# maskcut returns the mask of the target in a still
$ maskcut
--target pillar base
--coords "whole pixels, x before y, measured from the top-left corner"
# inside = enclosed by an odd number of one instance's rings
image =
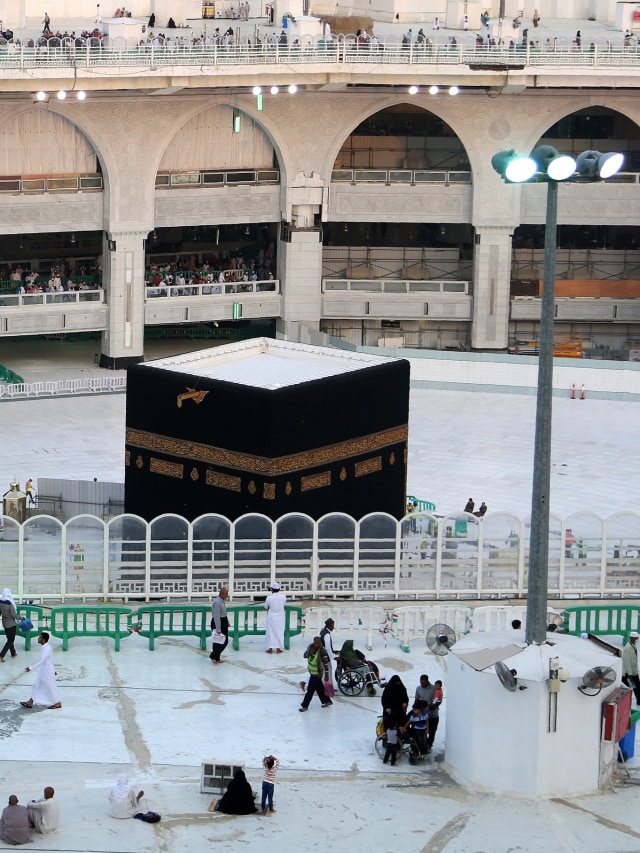
[[[113,357],[102,353],[100,356],[99,367],[104,369],[115,370],[125,369],[129,366],[136,364],[144,360],[144,356]]]

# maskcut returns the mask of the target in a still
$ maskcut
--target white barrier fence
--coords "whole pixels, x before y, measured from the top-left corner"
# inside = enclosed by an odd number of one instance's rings
[[[206,514],[192,521],[169,514],[147,521],[135,515],[120,515],[104,520],[94,515],[78,515],[64,522],[36,510],[22,525],[9,516],[0,517],[0,571],[14,592],[43,600],[209,600],[224,583],[236,601],[262,595],[277,579],[291,600],[315,599],[339,602],[415,602],[415,606],[433,606],[436,602],[527,598],[530,523],[507,512],[488,513],[482,520],[462,512],[439,518],[429,513],[415,513],[399,521],[384,513],[371,513],[358,521],[342,513],[333,513],[316,521],[301,514],[288,514],[274,521],[260,514],[249,514],[232,521],[220,515]],[[623,511],[606,518],[584,512],[561,519],[553,516],[550,520],[548,598],[640,598],[640,513]]]
[[[126,391],[126,375],[105,377],[73,379],[54,381],[44,381],[32,383],[24,383],[4,385],[0,383],[0,400],[13,400],[57,396],[73,396],[71,395],[110,393],[117,392],[121,393]]]
[[[306,608],[304,612],[304,633],[311,637],[319,634],[327,619],[331,618],[335,623],[335,635],[341,639],[334,642],[335,652],[339,651],[343,641],[349,639],[363,639],[368,650],[372,650],[375,638],[383,638],[385,647],[390,640],[397,641],[405,652],[409,652],[411,641],[425,642],[426,633],[432,625],[443,624],[453,628],[457,641],[467,633],[511,630],[512,621],[518,619],[526,629],[526,605],[491,605],[474,608],[461,605],[443,605],[403,606],[385,609],[377,606],[322,605]],[[561,624],[562,620],[560,610],[549,609],[547,613],[547,623]]]

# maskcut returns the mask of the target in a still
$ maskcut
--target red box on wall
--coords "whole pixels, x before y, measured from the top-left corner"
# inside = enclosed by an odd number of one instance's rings
[[[604,727],[603,740],[618,743],[627,733],[631,727],[631,704],[632,690],[626,687],[620,687],[607,698],[603,704]]]

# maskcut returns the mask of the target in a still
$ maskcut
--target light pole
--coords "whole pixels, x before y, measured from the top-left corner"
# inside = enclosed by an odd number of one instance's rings
[[[553,147],[545,145],[535,149],[530,157],[518,157],[514,151],[501,151],[492,158],[492,166],[508,183],[543,182],[547,184],[547,195],[544,248],[543,286],[539,340],[539,357],[536,411],[527,601],[526,642],[540,644],[546,642],[548,579],[550,493],[555,293],[555,280],[558,184],[565,181],[591,182],[605,179],[618,172],[625,158],[619,153],[602,154],[596,151],[585,151],[575,159],[560,153]]]

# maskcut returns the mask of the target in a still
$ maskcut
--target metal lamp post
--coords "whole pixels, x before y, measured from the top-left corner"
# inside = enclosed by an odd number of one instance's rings
[[[565,181],[584,182],[603,180],[619,171],[624,161],[623,155],[618,153],[604,154],[594,151],[585,151],[576,158],[561,154],[553,147],[545,145],[535,149],[530,157],[518,157],[514,151],[502,151],[492,157],[492,165],[508,183],[543,182],[547,183],[547,195],[544,248],[543,287],[539,341],[539,356],[533,472],[530,547],[529,551],[526,638],[527,644],[540,644],[546,642],[548,579],[551,449],[556,253],[558,184]]]

